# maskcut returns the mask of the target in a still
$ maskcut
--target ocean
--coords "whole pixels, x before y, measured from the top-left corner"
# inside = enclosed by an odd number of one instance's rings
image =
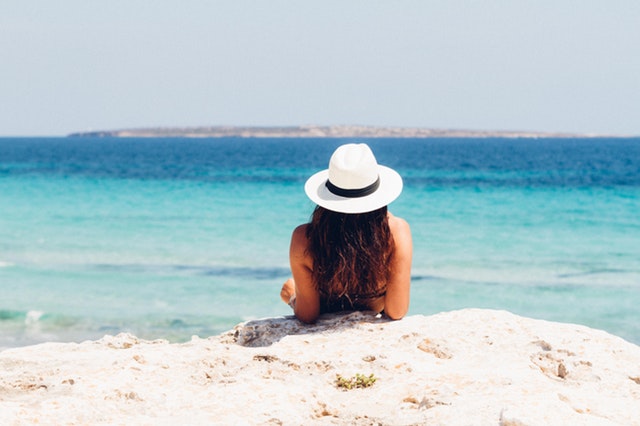
[[[640,345],[640,138],[530,139],[270,139],[234,138],[204,139],[174,138],[0,138],[0,349],[48,341],[80,341],[128,331],[144,339],[165,339],[176,342],[218,334],[245,320],[291,314],[290,309],[278,299],[281,285],[288,277],[288,244],[293,227],[308,220],[314,207],[303,192],[306,177],[326,167],[332,151],[343,143],[359,141],[370,144],[380,164],[395,168],[404,177],[404,192],[389,208],[411,224],[414,242],[410,315],[435,313],[468,307],[500,309],[535,318],[580,324],[602,329]]]

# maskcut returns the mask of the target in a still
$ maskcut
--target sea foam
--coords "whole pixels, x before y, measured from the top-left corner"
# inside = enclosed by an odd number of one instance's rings
[[[27,325],[31,325],[37,323],[40,319],[43,316],[44,312],[35,310],[32,310],[27,312],[25,320],[25,324]]]

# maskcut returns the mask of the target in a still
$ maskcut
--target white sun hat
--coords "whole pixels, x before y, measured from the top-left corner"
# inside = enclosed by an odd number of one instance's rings
[[[397,198],[402,191],[403,184],[401,176],[393,169],[378,164],[373,153],[368,145],[351,143],[338,147],[330,159],[329,168],[313,175],[306,181],[305,192],[310,199],[320,206],[332,211],[351,214],[371,212],[387,205]]]

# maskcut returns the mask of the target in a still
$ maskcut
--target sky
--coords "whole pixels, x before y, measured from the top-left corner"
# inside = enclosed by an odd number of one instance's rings
[[[346,125],[400,126],[448,129],[506,130],[628,135],[640,135],[640,1],[634,0],[361,0],[254,0],[172,0],[0,0],[0,136],[61,136],[74,132],[134,128],[232,125],[245,126]]]

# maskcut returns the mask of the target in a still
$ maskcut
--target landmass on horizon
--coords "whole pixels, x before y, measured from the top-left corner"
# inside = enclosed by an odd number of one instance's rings
[[[312,125],[300,126],[226,126],[188,127],[158,127],[97,131],[91,131],[72,133],[68,137],[181,137],[204,138],[227,137],[254,138],[344,138],[351,137],[374,138],[541,138],[601,137],[606,135],[552,132],[471,130],[421,128],[413,127],[383,127],[360,125],[334,125],[330,126]]]

